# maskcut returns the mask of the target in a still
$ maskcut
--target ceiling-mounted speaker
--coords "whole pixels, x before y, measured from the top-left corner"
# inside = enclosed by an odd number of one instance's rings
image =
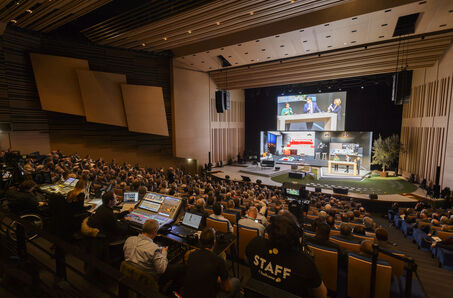
[[[216,91],[215,95],[216,101],[216,109],[217,113],[222,113],[226,110],[229,110],[230,108],[230,94],[228,91],[222,90],[218,90],[220,91]]]
[[[392,101],[397,105],[400,105],[409,103],[411,94],[412,76],[412,70],[404,70],[394,73],[393,76]]]
[[[224,93],[223,98],[224,102],[224,106],[225,110],[230,110],[230,95],[229,91],[223,91]]]
[[[216,108],[217,113],[223,113],[225,110],[223,95],[223,91],[220,90],[215,92]]]

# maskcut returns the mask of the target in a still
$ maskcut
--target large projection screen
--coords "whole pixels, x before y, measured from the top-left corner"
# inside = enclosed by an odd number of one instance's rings
[[[121,90],[121,84],[126,84],[126,75],[122,74],[110,73],[85,70],[77,70],[77,75],[79,82],[84,107],[87,121],[92,122],[126,127],[127,125],[124,107]]]
[[[39,95],[42,109],[50,111],[76,115],[85,116],[76,70],[79,69],[89,70],[89,65],[87,60],[56,56],[31,53],[30,55],[37,88]]]
[[[121,87],[129,131],[167,136],[169,135],[162,88],[160,87],[136,85],[122,84]]]

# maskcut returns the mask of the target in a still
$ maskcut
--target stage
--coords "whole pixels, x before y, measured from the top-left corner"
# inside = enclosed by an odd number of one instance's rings
[[[355,180],[333,179],[330,181],[324,178],[319,180],[311,178],[301,180],[291,179],[295,182],[306,185],[307,190],[314,192],[316,188],[321,188],[323,193],[333,194],[333,188],[344,188],[348,189],[348,196],[362,200],[366,200],[376,202],[376,200],[370,200],[369,193],[379,193],[377,202],[393,203],[392,202],[404,203],[403,205],[413,206],[418,200],[418,191],[416,187],[410,192],[406,193],[404,188],[401,193],[386,193],[381,189],[375,188],[372,184]],[[243,181],[242,176],[248,176],[253,183],[260,179],[263,185],[275,186],[280,187],[283,182],[275,181],[278,176],[283,176],[291,171],[291,165],[280,165],[280,170],[276,171],[272,168],[261,168],[257,166],[249,164],[250,165],[231,165],[214,168],[212,172],[213,176],[223,179],[228,175],[230,180],[237,181]],[[403,179],[397,178],[391,178],[387,181],[389,186],[395,186],[396,182],[407,183]],[[398,185],[394,188],[398,190]],[[339,180],[343,183],[338,184]],[[385,183],[385,179],[381,184]]]

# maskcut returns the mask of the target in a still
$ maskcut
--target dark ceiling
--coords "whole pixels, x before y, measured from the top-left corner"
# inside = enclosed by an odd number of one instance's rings
[[[213,0],[119,0],[113,0],[113,1],[51,32],[51,35],[63,38],[78,39],[88,40],[85,35],[80,32],[91,27],[93,28],[88,31],[108,30],[120,33],[126,29],[130,30],[182,12],[205,4]],[[127,16],[128,23],[118,21],[119,18]]]

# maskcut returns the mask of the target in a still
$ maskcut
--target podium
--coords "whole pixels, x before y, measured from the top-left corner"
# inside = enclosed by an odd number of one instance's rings
[[[337,130],[337,114],[333,113],[321,112],[322,113],[304,114],[300,114],[281,116],[277,116],[277,130],[286,130],[285,128],[287,123],[313,122],[321,121],[325,122],[324,130],[329,131],[333,131]]]

